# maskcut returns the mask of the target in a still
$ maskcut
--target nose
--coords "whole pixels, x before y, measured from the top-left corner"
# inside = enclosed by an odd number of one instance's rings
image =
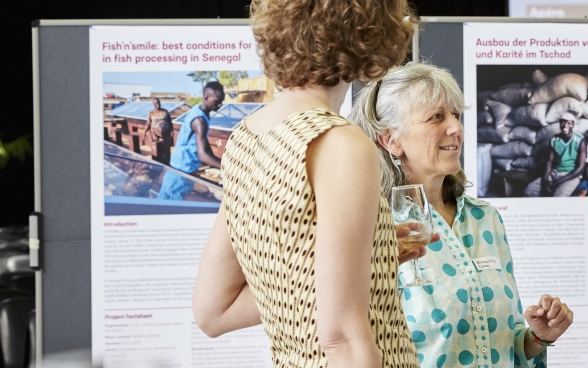
[[[448,120],[447,135],[453,136],[454,135],[462,135],[463,131],[463,127],[459,119],[452,114],[451,114],[449,119]]]

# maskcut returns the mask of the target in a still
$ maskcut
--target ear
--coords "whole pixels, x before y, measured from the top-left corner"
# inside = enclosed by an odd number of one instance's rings
[[[378,142],[382,147],[388,151],[394,156],[399,157],[403,154],[403,150],[400,144],[396,138],[392,136],[392,132],[388,131],[385,135],[378,135]]]

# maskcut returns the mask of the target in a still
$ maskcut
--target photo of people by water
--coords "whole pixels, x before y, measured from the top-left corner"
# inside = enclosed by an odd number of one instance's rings
[[[109,72],[103,74],[104,183],[105,215],[185,214],[190,213],[217,213],[223,195],[220,163],[227,139],[242,119],[274,99],[278,93],[273,82],[258,71],[188,71],[184,72]]]
[[[477,65],[477,137],[478,197],[555,197],[586,196],[588,188],[587,144],[588,140],[588,65]]]

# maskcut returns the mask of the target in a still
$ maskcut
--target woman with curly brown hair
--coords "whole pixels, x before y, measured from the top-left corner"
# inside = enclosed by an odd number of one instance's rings
[[[203,255],[195,287],[193,302],[195,320],[204,332],[211,336],[262,323],[270,340],[272,359],[276,367],[419,367],[419,361],[399,303],[396,277],[399,257],[389,205],[382,195],[378,179],[380,171],[377,148],[360,129],[337,114],[352,80],[376,80],[404,59],[412,34],[412,23],[403,20],[409,13],[406,0],[253,0],[251,21],[265,72],[283,91],[277,99],[242,121],[228,141],[222,162],[225,196]]]

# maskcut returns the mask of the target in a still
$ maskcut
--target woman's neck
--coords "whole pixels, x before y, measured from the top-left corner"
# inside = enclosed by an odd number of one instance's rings
[[[450,227],[452,227],[457,208],[455,201],[444,201],[443,194],[443,186],[444,176],[426,177],[411,176],[409,175],[411,183],[416,184],[423,184],[428,201],[445,220]]]
[[[327,87],[311,84],[300,87],[292,87],[284,90],[278,99],[288,100],[290,104],[303,106],[309,103],[309,107],[317,107],[326,109],[338,113],[343,103],[350,84],[342,81],[337,86],[331,87]]]

